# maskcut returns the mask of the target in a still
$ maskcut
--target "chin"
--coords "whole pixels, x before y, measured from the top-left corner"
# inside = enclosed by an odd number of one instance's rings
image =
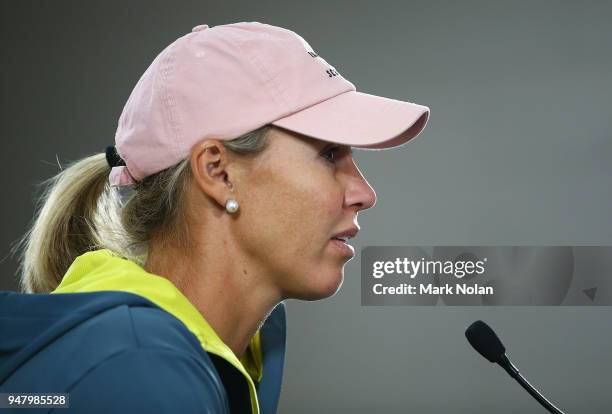
[[[307,287],[311,288],[306,292],[302,292],[300,299],[310,301],[314,301],[323,299],[328,298],[334,295],[338,292],[342,285],[343,281],[343,271],[338,275],[330,275],[323,279],[317,280],[318,284],[314,286],[310,285]]]

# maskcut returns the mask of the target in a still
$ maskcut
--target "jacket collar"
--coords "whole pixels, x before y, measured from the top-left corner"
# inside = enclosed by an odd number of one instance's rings
[[[145,271],[141,266],[106,249],[101,249],[86,253],[76,258],[53,293],[68,293],[102,291],[112,290],[129,292],[144,297],[180,320],[198,339],[205,351],[216,355],[227,361],[244,376],[248,384],[252,410],[253,414],[262,414],[275,413],[282,383],[286,335],[286,321],[284,303],[278,305],[252,339],[243,358],[239,360],[232,351],[218,336],[202,315],[180,291],[175,285],[165,278]]]

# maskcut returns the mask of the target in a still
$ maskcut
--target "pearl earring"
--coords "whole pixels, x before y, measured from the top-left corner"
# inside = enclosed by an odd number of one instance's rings
[[[235,213],[238,210],[239,206],[237,201],[233,199],[228,199],[225,206],[227,212],[231,214]]]

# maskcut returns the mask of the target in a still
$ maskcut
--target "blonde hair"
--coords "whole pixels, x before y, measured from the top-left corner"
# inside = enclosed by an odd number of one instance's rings
[[[71,163],[56,175],[38,184],[38,189],[41,193],[32,225],[11,250],[13,255],[18,254],[20,286],[21,290],[28,293],[48,293],[55,289],[74,260],[80,255],[89,251],[105,248],[142,266],[146,263],[151,237],[159,232],[164,235],[164,240],[183,246],[188,246],[190,242],[189,232],[185,218],[184,195],[192,178],[189,158],[183,160],[175,165],[150,176],[135,184],[133,188],[111,187],[108,180],[110,170],[105,153],[99,153]],[[266,125],[230,141],[222,141],[225,148],[236,154],[247,156],[262,152],[266,147],[268,133],[272,126]]]

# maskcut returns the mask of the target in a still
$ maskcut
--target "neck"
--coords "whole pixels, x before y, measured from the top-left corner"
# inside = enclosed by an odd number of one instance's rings
[[[223,252],[211,254],[201,253],[186,255],[184,250],[180,252],[165,248],[161,250],[151,249],[145,268],[147,272],[166,277],[177,287],[200,312],[219,337],[232,351],[240,359],[243,355],[251,339],[264,322],[269,314],[282,299],[274,287],[266,283],[264,270],[246,257],[228,249],[231,243],[217,240],[214,245],[223,247]],[[231,256],[233,260],[226,260]]]

